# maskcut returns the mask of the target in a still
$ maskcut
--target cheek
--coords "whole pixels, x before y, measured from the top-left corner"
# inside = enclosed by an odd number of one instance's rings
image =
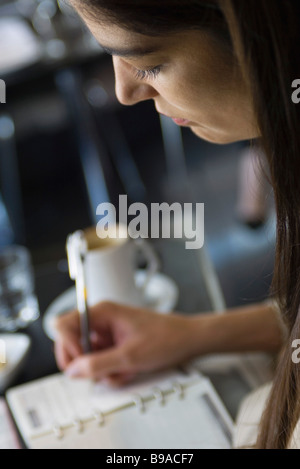
[[[191,83],[181,78],[176,79],[171,82],[165,83],[160,83],[156,88],[160,96],[171,106],[189,113],[193,112],[193,115],[198,112],[201,106],[201,102],[203,105],[203,93],[197,87],[191,86]],[[185,118],[189,116],[184,115]]]
[[[168,74],[160,80],[157,86],[157,90],[162,98],[163,98],[171,105],[193,114],[190,117],[197,116],[206,116],[215,115],[217,107],[221,107],[224,100],[224,94],[221,92],[225,85],[220,83],[220,77],[216,77],[216,72],[209,68],[205,69],[201,67],[195,70],[194,63],[192,68],[189,63],[185,65],[168,71]],[[183,117],[189,117],[188,115]]]
[[[252,138],[254,134],[250,128],[252,120],[249,110],[249,104],[240,90],[241,85],[238,81],[233,79],[232,74],[223,69],[215,69],[209,66],[204,71],[202,66],[191,72],[191,67],[187,66],[175,69],[157,81],[157,89],[159,96],[168,105],[160,107],[176,117],[187,118],[200,126],[192,126],[192,131],[201,138],[213,143],[224,144],[243,139]]]

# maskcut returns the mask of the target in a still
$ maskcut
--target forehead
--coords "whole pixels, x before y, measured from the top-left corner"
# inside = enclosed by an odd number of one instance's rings
[[[133,52],[135,56],[141,55],[145,55],[157,52],[168,45],[171,41],[171,37],[167,36],[159,37],[143,35],[112,23],[100,17],[98,21],[87,18],[82,16],[88,28],[102,47],[109,53],[113,55],[128,56]]]
[[[141,56],[153,54],[160,51],[163,47],[163,43],[155,38],[142,35],[126,30],[116,26],[107,26],[103,27],[101,26],[89,27],[92,33],[104,50],[112,55],[116,55],[124,57]]]
[[[179,32],[174,32],[156,36],[150,36],[141,34],[116,24],[111,21],[103,14],[97,12],[97,17],[92,18],[89,14],[83,11],[77,10],[79,14],[93,35],[99,43],[108,53],[112,55],[136,59],[153,55],[155,54],[167,58],[175,56],[188,57],[193,56],[193,58],[208,54],[213,56],[217,55],[216,45],[215,41],[211,41],[210,34],[205,30],[201,29],[183,30]]]
[[[104,14],[97,13],[97,17],[92,18],[88,13],[77,9],[77,11],[88,28],[99,43],[108,53],[125,57],[130,57],[134,52],[134,57],[149,55],[159,52],[167,52],[174,48],[187,42],[191,42],[189,35],[193,31],[185,31],[174,33],[168,33],[156,36],[152,35],[150,36],[138,33],[127,28],[118,25],[106,18]]]

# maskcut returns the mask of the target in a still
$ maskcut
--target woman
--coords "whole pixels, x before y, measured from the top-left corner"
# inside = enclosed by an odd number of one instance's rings
[[[148,311],[107,303],[97,305],[90,314],[95,338],[95,352],[85,356],[81,354],[76,314],[71,314],[62,319],[58,325],[59,335],[56,345],[56,355],[59,366],[73,376],[90,376],[97,379],[108,379],[113,382],[124,382],[140,371],[165,367],[196,356],[209,353],[260,350],[276,351],[282,349],[273,385],[262,420],[256,446],[260,448],[288,448],[300,413],[299,399],[300,383],[297,365],[292,362],[292,340],[300,338],[300,316],[298,312],[300,301],[300,179],[298,175],[300,153],[299,108],[292,101],[292,82],[300,76],[298,56],[300,39],[299,16],[300,9],[296,0],[213,0],[209,1],[155,0],[71,0],[72,4],[99,42],[113,57],[116,80],[116,94],[122,104],[131,105],[143,100],[152,99],[158,111],[174,119],[177,124],[187,126],[198,136],[209,141],[222,144],[241,140],[259,138],[267,159],[271,182],[273,186],[277,216],[276,258],[273,289],[281,315],[273,304],[261,304],[230,311],[225,315],[201,315],[193,317],[174,315],[167,317]]]

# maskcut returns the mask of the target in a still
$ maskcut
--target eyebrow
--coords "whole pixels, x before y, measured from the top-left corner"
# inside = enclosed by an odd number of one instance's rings
[[[150,48],[137,48],[119,49],[115,49],[111,48],[101,45],[101,47],[103,51],[110,55],[114,56],[125,57],[130,57],[134,58],[135,57],[139,57],[153,54],[160,50],[160,47]]]

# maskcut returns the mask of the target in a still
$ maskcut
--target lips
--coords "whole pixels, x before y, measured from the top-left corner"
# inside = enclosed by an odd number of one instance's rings
[[[178,118],[172,118],[173,122],[180,126],[185,126],[189,125],[190,121],[186,119]]]
[[[192,122],[187,119],[179,118],[170,116],[165,114],[161,112],[157,109],[157,112],[160,114],[173,120],[174,123],[180,126],[187,126],[192,124]]]

